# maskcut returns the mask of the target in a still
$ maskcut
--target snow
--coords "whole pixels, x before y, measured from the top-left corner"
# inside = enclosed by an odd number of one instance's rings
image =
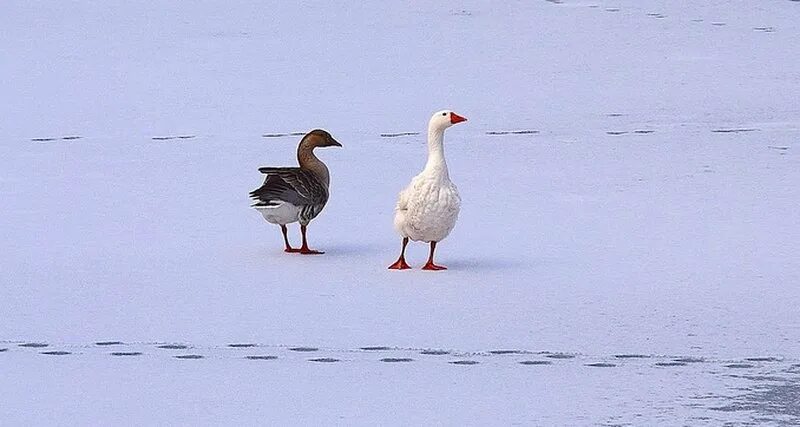
[[[653,0],[349,4],[273,2],[34,3],[11,0],[1,13],[0,112],[0,349],[0,420],[5,424],[325,424],[718,425],[724,422],[775,424],[798,422],[800,343],[800,265],[799,164],[796,143],[800,130],[797,36],[800,32],[800,3],[728,1],[689,6]],[[437,250],[437,260],[448,272],[387,271],[401,249],[391,221],[396,195],[425,164],[425,124],[432,111],[450,107],[470,120],[448,130],[445,148],[451,175],[463,199],[458,225]],[[280,232],[249,207],[247,192],[261,183],[258,165],[292,165],[299,136],[262,137],[318,128],[328,129],[345,148],[318,151],[332,172],[332,196],[326,209],[309,227],[310,245],[327,253],[317,258],[283,254]],[[406,259],[417,269],[425,262],[426,245],[410,244]],[[684,356],[704,361],[660,367]],[[159,343],[184,343],[188,349],[158,349]],[[444,356],[419,354],[425,349],[449,350]],[[246,355],[275,355],[276,360],[249,360]],[[521,365],[524,360],[547,360],[550,365]],[[27,342],[48,343],[48,348],[20,347]],[[140,352],[139,356],[111,356],[110,352]],[[229,348],[230,343],[254,343],[255,347]],[[315,347],[313,352],[291,351],[296,346]],[[189,353],[204,359],[175,359]],[[296,226],[289,237],[299,244]]]

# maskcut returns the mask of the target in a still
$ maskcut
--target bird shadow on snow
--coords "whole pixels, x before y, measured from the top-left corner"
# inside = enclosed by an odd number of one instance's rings
[[[336,243],[338,244],[324,245],[321,250],[325,251],[325,255],[334,256],[332,257],[341,256],[366,255],[371,255],[385,252],[386,248],[379,245],[371,244],[347,243]]]
[[[441,262],[451,270],[470,271],[486,271],[514,269],[525,265],[518,260],[498,258],[461,258],[457,259],[449,259]]]

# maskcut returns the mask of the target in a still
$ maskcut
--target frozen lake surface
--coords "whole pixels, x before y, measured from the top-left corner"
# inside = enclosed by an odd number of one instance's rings
[[[6,2],[2,16],[0,111],[0,380],[2,424],[224,424],[721,425],[791,425],[800,423],[800,191],[799,186],[800,1],[725,1],[687,7],[659,1],[538,1],[520,2],[465,1],[456,5],[386,4],[382,6],[237,2],[127,4]],[[460,222],[436,252],[447,272],[387,271],[401,245],[390,224],[397,193],[425,163],[424,127],[431,112],[448,107],[470,119],[446,133],[447,163],[463,198]],[[332,173],[332,197],[324,212],[309,226],[310,243],[327,254],[315,258],[284,254],[279,230],[249,207],[248,191],[261,184],[260,165],[293,165],[298,135],[316,126],[328,129],[345,148],[319,151]],[[422,266],[428,248],[414,243],[407,256],[411,266]]]

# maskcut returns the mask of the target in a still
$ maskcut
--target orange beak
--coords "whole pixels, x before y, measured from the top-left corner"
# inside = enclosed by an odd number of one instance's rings
[[[461,116],[460,116],[453,112],[451,112],[450,115],[451,124],[456,124],[467,120],[467,119]]]

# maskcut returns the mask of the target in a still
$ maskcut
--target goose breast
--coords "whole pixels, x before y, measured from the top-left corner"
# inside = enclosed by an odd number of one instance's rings
[[[453,229],[458,217],[461,201],[457,188],[451,181],[434,178],[421,173],[412,180],[411,184],[400,194],[396,210],[395,221],[395,227],[398,233],[415,241],[436,242],[440,241],[447,237]]]

